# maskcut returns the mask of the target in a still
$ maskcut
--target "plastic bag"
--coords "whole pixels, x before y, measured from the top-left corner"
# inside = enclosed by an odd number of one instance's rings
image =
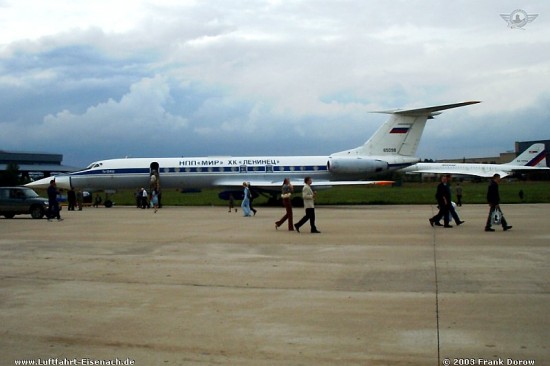
[[[491,223],[494,225],[499,225],[501,224],[502,216],[502,212],[498,209],[496,209],[492,212],[491,217]]]

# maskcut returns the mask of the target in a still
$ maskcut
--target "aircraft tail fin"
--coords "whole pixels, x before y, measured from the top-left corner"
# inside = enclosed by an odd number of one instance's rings
[[[427,120],[439,114],[444,110],[454,108],[480,103],[479,101],[471,101],[461,103],[406,110],[379,111],[374,113],[382,113],[391,114],[390,119],[384,123],[368,141],[363,145],[354,149],[349,150],[336,153],[331,155],[368,155],[379,156],[390,155],[413,156],[416,154],[417,148]]]
[[[521,154],[517,158],[510,162],[503,165],[516,165],[536,167],[547,167],[546,159],[547,153],[544,143],[537,143],[532,145]]]

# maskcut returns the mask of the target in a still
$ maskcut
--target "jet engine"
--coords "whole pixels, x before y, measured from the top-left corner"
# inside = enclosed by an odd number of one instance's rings
[[[58,175],[60,176],[55,176],[53,179],[55,180],[57,188],[60,189],[70,190],[72,187],[71,181],[71,177],[67,175]]]
[[[340,174],[374,173],[383,171],[388,169],[388,163],[384,161],[360,157],[332,157],[332,155],[327,163],[327,168],[331,173]]]

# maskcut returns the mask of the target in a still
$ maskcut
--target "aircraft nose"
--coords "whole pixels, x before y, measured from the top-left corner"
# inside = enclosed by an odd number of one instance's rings
[[[25,184],[26,187],[29,187],[35,189],[47,189],[50,183],[50,181],[54,178],[50,177],[46,177],[48,178],[43,178],[36,181]]]
[[[67,190],[71,189],[71,181],[69,176],[57,176],[53,177],[47,177],[27,184],[24,186],[36,189],[48,189],[51,180],[55,180],[57,188],[61,189],[65,189]]]

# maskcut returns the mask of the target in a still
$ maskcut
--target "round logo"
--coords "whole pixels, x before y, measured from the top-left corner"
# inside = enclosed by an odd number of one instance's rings
[[[515,9],[510,15],[510,24],[515,27],[521,27],[525,26],[528,22],[528,16],[526,12],[524,10],[520,9]]]

